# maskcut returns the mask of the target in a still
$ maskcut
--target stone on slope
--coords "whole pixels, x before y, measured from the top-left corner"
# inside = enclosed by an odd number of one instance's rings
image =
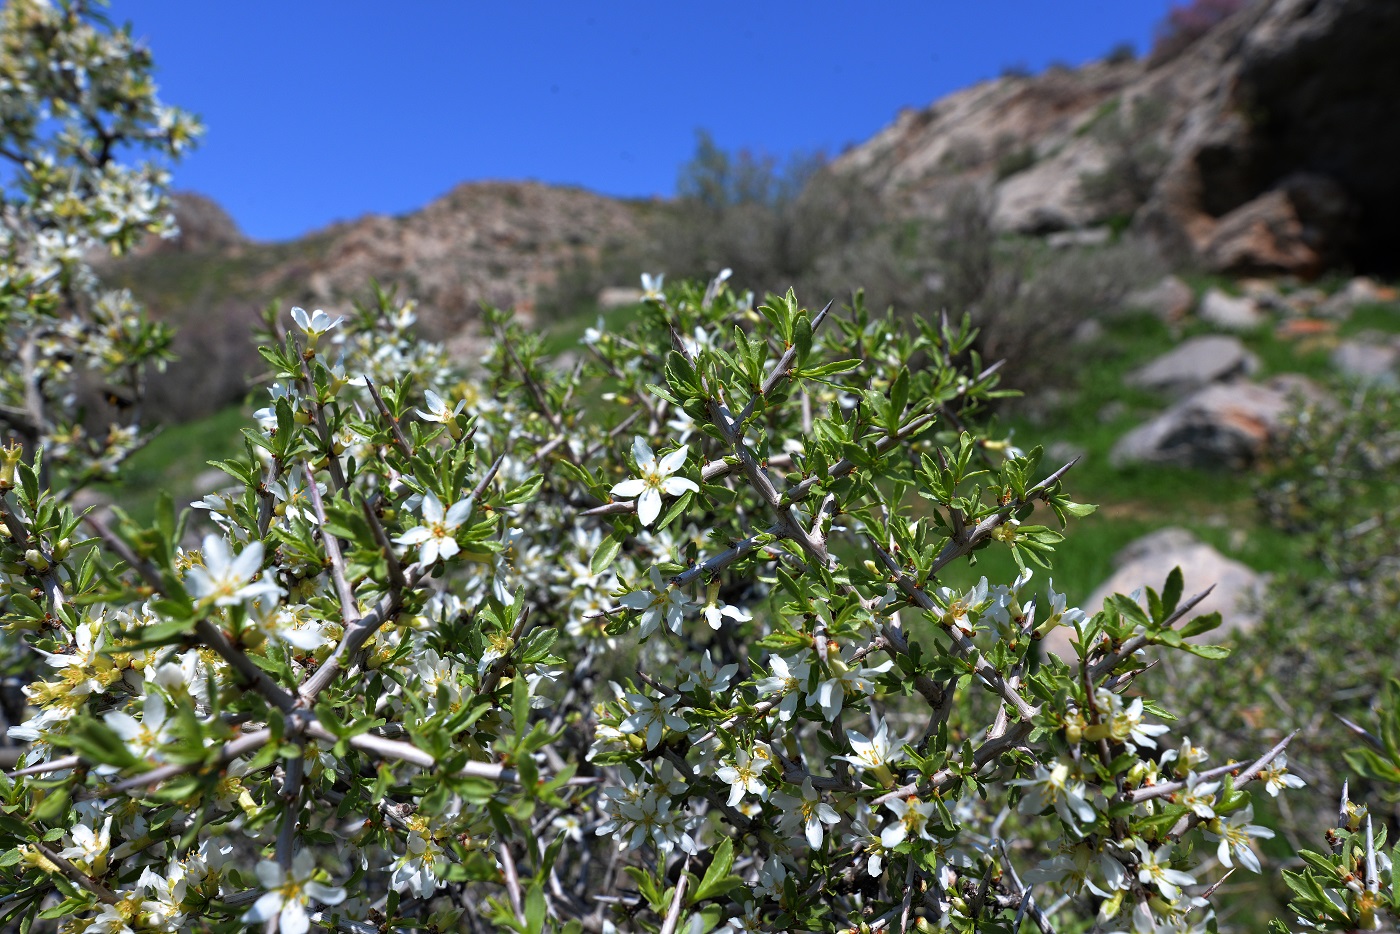
[[[1115,444],[1109,459],[1116,467],[1134,463],[1173,464],[1183,466],[1239,469],[1251,465],[1284,429],[1284,417],[1295,404],[1295,396],[1313,399],[1324,398],[1319,390],[1304,377],[1280,376],[1263,385],[1239,382],[1209,385],[1184,398],[1154,418],[1130,431]]]
[[[1147,311],[1166,323],[1174,323],[1183,319],[1190,311],[1195,300],[1195,296],[1189,285],[1175,275],[1168,275],[1151,287],[1130,292],[1124,299],[1122,305],[1124,309]]]
[[[1231,296],[1215,287],[1205,293],[1198,309],[1198,316],[1204,321],[1222,329],[1234,331],[1248,331],[1259,327],[1267,323],[1268,318],[1255,301],[1247,297],[1239,297]]]
[[[1364,332],[1351,339],[1342,340],[1334,350],[1331,357],[1333,366],[1345,377],[1361,384],[1391,386],[1400,385],[1400,344],[1394,337],[1376,332]]]
[[[1258,370],[1259,360],[1234,336],[1208,335],[1189,339],[1127,376],[1128,384],[1176,397],[1184,396],[1212,383],[1225,382],[1252,375]]]
[[[1219,642],[1223,633],[1252,627],[1259,619],[1257,605],[1264,592],[1266,578],[1247,566],[1227,557],[1181,528],[1165,528],[1139,539],[1122,549],[1114,558],[1115,571],[1081,606],[1090,616],[1102,609],[1104,599],[1115,593],[1130,594],[1146,585],[1160,592],[1171,569],[1181,567],[1184,583],[1183,601],[1213,585],[1215,589],[1189,614],[1188,618],[1219,611],[1222,615],[1222,626],[1193,640],[1197,642]],[[1072,629],[1059,627],[1044,639],[1042,649],[1070,661],[1077,656],[1070,644]]]

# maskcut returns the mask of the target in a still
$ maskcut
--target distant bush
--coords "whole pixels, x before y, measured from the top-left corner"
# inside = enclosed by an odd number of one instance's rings
[[[1129,290],[1160,277],[1166,271],[1162,260],[1147,242],[1127,237],[1107,246],[1053,251],[1037,238],[999,237],[993,229],[990,198],[971,185],[955,193],[942,220],[926,233],[933,259],[934,301],[946,308],[968,312],[981,330],[978,347],[987,359],[1005,359],[1018,388],[1031,391],[1062,381],[1068,374],[1069,342],[1082,321],[1113,309]]]
[[[1222,22],[1246,7],[1250,0],[1191,0],[1187,4],[1173,6],[1156,30],[1150,60],[1153,65],[1164,63],[1176,57]]]
[[[1130,42],[1124,41],[1115,44],[1105,55],[1104,60],[1107,64],[1117,65],[1135,61],[1137,57],[1136,47]]]
[[[1086,130],[1100,143],[1106,161],[1101,169],[1083,174],[1079,181],[1082,198],[1109,216],[1129,217],[1150,198],[1156,182],[1166,165],[1169,154],[1159,141],[1158,136],[1166,116],[1166,103],[1158,97],[1140,96],[1127,101],[1119,99],[1116,106],[1104,111]]]

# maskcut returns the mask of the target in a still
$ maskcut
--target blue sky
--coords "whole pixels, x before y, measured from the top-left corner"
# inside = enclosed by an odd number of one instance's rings
[[[249,235],[278,240],[369,212],[398,213],[415,209],[465,180],[530,178],[624,196],[671,195],[679,166],[693,154],[697,128],[706,128],[725,149],[749,148],[775,154],[820,150],[833,154],[876,133],[904,106],[925,106],[940,96],[1019,64],[1037,71],[1054,62],[1082,64],[1125,40],[1144,51],[1170,0],[998,0],[711,2],[479,3],[409,0],[394,3],[246,0],[232,4],[181,0],[113,0],[109,14],[149,41],[163,100],[199,113],[209,128],[201,148],[175,168],[175,187],[207,193],[224,205]]]

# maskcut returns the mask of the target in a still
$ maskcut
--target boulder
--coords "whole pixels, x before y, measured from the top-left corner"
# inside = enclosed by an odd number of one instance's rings
[[[1332,363],[1339,373],[1346,378],[1362,384],[1392,386],[1400,385],[1400,346],[1393,337],[1375,332],[1366,332],[1353,338],[1341,340],[1331,354]]]
[[[1323,394],[1304,377],[1282,376],[1262,385],[1239,382],[1211,384],[1183,399],[1153,419],[1131,430],[1114,445],[1109,461],[1116,466],[1138,463],[1174,464],[1182,466],[1238,469],[1250,466],[1283,430],[1284,418],[1299,396],[1311,400],[1324,398]]]
[[[1303,225],[1286,193],[1276,190],[1255,198],[1221,218],[1204,250],[1205,264],[1213,271],[1234,274],[1268,272],[1316,274],[1322,265],[1320,255],[1305,242]]]
[[[1252,298],[1231,296],[1217,288],[1212,288],[1203,295],[1197,314],[1202,320],[1222,329],[1237,331],[1246,331],[1255,329],[1267,323],[1267,316]]]
[[[1331,318],[1344,319],[1350,317],[1352,311],[1361,306],[1386,303],[1387,290],[1383,289],[1368,277],[1354,277],[1346,286],[1329,297],[1319,307],[1318,312]]]
[[[1128,375],[1126,379],[1129,384],[1175,397],[1185,396],[1207,385],[1251,376],[1258,370],[1259,360],[1235,336],[1209,335],[1192,338]]]
[[[1123,307],[1128,310],[1141,310],[1149,312],[1162,321],[1172,323],[1182,320],[1190,311],[1195,299],[1194,292],[1183,280],[1174,275],[1168,275],[1152,287],[1131,292],[1124,298]]]
[[[1222,614],[1222,626],[1193,640],[1199,642],[1219,641],[1221,634],[1238,629],[1247,629],[1259,622],[1258,605],[1268,579],[1249,567],[1225,556],[1184,529],[1166,527],[1125,546],[1114,558],[1115,571],[1082,605],[1082,610],[1091,615],[1101,610],[1105,599],[1115,593],[1130,594],[1147,585],[1159,591],[1173,568],[1181,567],[1184,583],[1183,600],[1214,586],[1210,594],[1188,614],[1188,618],[1217,611]],[[1042,645],[1045,650],[1068,660],[1077,657],[1070,645],[1071,630],[1061,627],[1048,635]]]

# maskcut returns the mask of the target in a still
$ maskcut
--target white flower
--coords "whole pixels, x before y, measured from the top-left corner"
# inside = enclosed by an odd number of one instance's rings
[[[770,763],[765,759],[756,760],[745,750],[739,747],[735,753],[733,764],[723,766],[716,771],[715,776],[731,786],[728,801],[730,807],[737,806],[747,792],[762,799],[767,797],[768,788],[761,775]]]
[[[808,695],[807,701],[816,703],[822,708],[825,719],[830,723],[837,717],[847,696],[867,696],[875,692],[872,677],[891,669],[893,662],[888,660],[875,667],[852,667],[846,659],[833,656],[828,665],[834,677],[820,683],[815,691]]]
[[[779,719],[785,722],[790,720],[802,698],[802,691],[807,681],[810,670],[809,662],[787,659],[775,655],[770,658],[771,675],[758,681],[757,688],[762,695],[781,694],[782,700],[778,708]]]
[[[907,798],[898,798],[885,802],[886,807],[895,813],[896,821],[885,827],[881,833],[881,842],[887,848],[895,848],[906,839],[912,837],[932,840],[927,830],[927,823],[936,808],[934,802],[922,802],[915,795]]]
[[[1164,752],[1161,758],[1162,763],[1176,762],[1175,770],[1178,775],[1189,775],[1194,768],[1208,758],[1208,751],[1202,747],[1193,745],[1189,737],[1184,737],[1180,749],[1169,749]]]
[[[228,546],[222,537],[210,534],[203,539],[202,547],[203,567],[193,566],[188,570],[185,580],[187,590],[198,601],[212,600],[215,606],[230,606],[267,596],[275,598],[281,595],[281,589],[269,576],[255,581],[254,576],[262,564],[264,551],[261,541],[255,541],[246,546],[236,558],[231,558]]]
[[[433,871],[434,862],[442,855],[436,844],[422,833],[410,832],[407,839],[405,853],[395,859],[390,877],[390,885],[398,892],[409,890],[418,898],[427,898],[443,883]]]
[[[415,409],[416,414],[427,421],[442,424],[448,427],[449,432],[454,439],[460,438],[462,434],[462,429],[456,425],[456,417],[463,412],[467,404],[465,399],[459,401],[454,409],[450,409],[441,397],[432,390],[425,390],[424,394],[428,409]]]
[[[551,826],[562,836],[576,843],[582,843],[582,824],[577,815],[566,813],[554,818],[551,822]]]
[[[724,603],[715,594],[704,606],[702,612],[710,627],[714,630],[720,630],[723,617],[728,617],[736,622],[744,622],[752,619],[752,614],[741,608]]]
[[[394,541],[399,544],[412,546],[419,545],[419,563],[426,567],[436,562],[439,558],[448,559],[460,551],[453,532],[464,522],[470,513],[472,505],[469,499],[460,500],[444,512],[442,502],[429,490],[424,496],[421,509],[424,523],[405,532]]]
[[[110,830],[113,816],[108,815],[98,832],[88,825],[80,823],[73,827],[71,831],[72,844],[58,853],[65,859],[81,861],[87,867],[91,874],[98,876],[104,874],[108,851],[110,846]]]
[[[295,857],[290,871],[284,872],[276,861],[262,860],[256,868],[256,875],[266,891],[242,917],[243,921],[249,923],[265,922],[274,916],[278,917],[280,934],[306,934],[310,926],[307,906],[312,898],[329,905],[338,904],[345,899],[345,889],[314,881],[315,861],[310,850],[302,850]]]
[[[717,669],[707,648],[702,657],[698,670],[691,670],[681,686],[681,690],[689,690],[702,689],[713,694],[724,691],[738,670],[738,663],[731,663]]]
[[[591,346],[596,344],[601,340],[605,333],[605,327],[603,318],[601,315],[597,317],[596,326],[585,328],[581,341],[583,344]]]
[[[627,694],[626,701],[635,711],[622,721],[618,728],[624,733],[636,733],[645,730],[647,749],[654,749],[661,739],[665,727],[683,733],[690,725],[682,718],[670,711],[681,699],[675,695],[658,698],[649,698],[634,694]]]
[[[902,749],[896,748],[888,735],[888,723],[882,720],[874,738],[868,738],[858,732],[851,730],[846,730],[846,736],[852,748],[852,754],[836,756],[861,770],[878,770],[884,768],[902,758]]]
[[[1140,856],[1139,869],[1139,880],[1143,885],[1153,884],[1166,899],[1173,901],[1180,897],[1180,886],[1193,885],[1197,882],[1194,877],[1182,871],[1170,869],[1168,862],[1167,846],[1155,851],[1143,840],[1139,839],[1136,845]]]
[[[802,798],[782,792],[773,793],[771,802],[780,809],[779,829],[790,835],[800,827],[809,845],[814,849],[820,848],[824,838],[824,825],[835,825],[841,819],[832,806],[821,800],[820,793],[815,790],[810,777],[805,777],[801,786]]]
[[[646,638],[656,629],[663,618],[674,633],[679,634],[684,611],[690,604],[684,594],[663,581],[657,568],[653,566],[648,573],[654,589],[650,591],[638,590],[624,595],[620,600],[622,606],[642,612],[639,638]]]
[[[641,281],[644,301],[664,302],[665,298],[663,293],[664,273],[655,275],[641,273]]]
[[[624,498],[636,498],[639,519],[643,527],[650,526],[661,512],[661,495],[679,496],[688,491],[698,491],[698,485],[689,479],[671,476],[685,464],[689,448],[681,447],[658,459],[643,437],[634,437],[633,453],[641,477],[627,480],[615,485],[611,491],[612,495]]]
[[[1115,740],[1124,743],[1130,751],[1135,751],[1137,747],[1156,747],[1156,737],[1170,730],[1166,724],[1149,724],[1144,722],[1144,706],[1142,697],[1134,698],[1131,704],[1124,707],[1120,696],[1100,687],[1095,695],[1101,709],[1108,711],[1106,719],[1109,725],[1111,737]]]
[[[980,612],[988,602],[988,581],[984,576],[975,587],[961,594],[948,587],[940,587],[937,593],[945,608],[941,614],[940,621],[943,625],[960,630],[969,635],[976,630],[969,618],[969,613]]]
[[[166,726],[166,706],[163,698],[157,691],[150,691],[146,694],[142,720],[138,721],[127,713],[115,710],[104,713],[104,719],[108,725],[125,743],[129,751],[139,760],[146,760],[154,756],[161,745],[169,741],[171,737]],[[111,770],[110,767],[100,767],[98,771]]]
[[[299,328],[307,335],[309,347],[314,348],[322,335],[337,326],[344,320],[344,316],[338,316],[333,319],[323,311],[318,309],[309,315],[305,310],[299,307],[294,307],[291,312],[292,317]]]
[[[1208,840],[1219,840],[1217,852],[1218,860],[1226,867],[1234,866],[1233,859],[1237,858],[1241,865],[1255,873],[1261,873],[1261,866],[1251,844],[1251,838],[1269,839],[1275,835],[1271,829],[1250,823],[1253,817],[1252,805],[1248,805],[1233,814],[1226,823],[1217,818],[1206,825],[1205,834]]]
[[[1210,820],[1216,817],[1214,809],[1216,792],[1220,789],[1220,782],[1198,782],[1193,774],[1188,779],[1188,785],[1185,793],[1182,797],[1181,802],[1191,809],[1201,820]]]
[[[1077,827],[1078,822],[1089,823],[1095,821],[1096,811],[1086,799],[1084,784],[1069,780],[1069,766],[1064,763],[1056,763],[1052,769],[1048,769],[1042,764],[1036,764],[1033,778],[1011,780],[1010,784],[1022,786],[1025,790],[1017,808],[1020,813],[1030,815],[1039,813],[1052,804],[1063,821],[1067,824]]]
[[[1260,771],[1259,776],[1265,783],[1266,791],[1273,797],[1277,797],[1278,793],[1286,788],[1302,788],[1306,784],[1300,777],[1287,773],[1287,758],[1285,753],[1280,753],[1269,765]]]

